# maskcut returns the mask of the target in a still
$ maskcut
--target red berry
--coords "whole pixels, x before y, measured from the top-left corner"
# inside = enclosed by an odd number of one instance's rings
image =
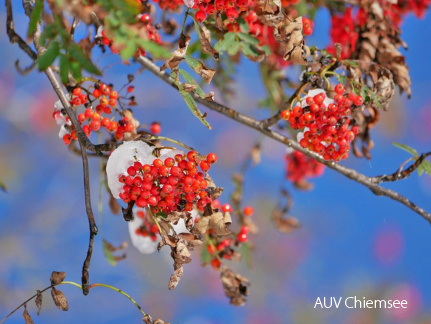
[[[231,208],[230,204],[224,204],[222,207],[222,209],[223,213],[230,212],[232,212],[232,206]]]
[[[135,176],[136,175],[136,171],[134,167],[135,166],[131,166],[127,169],[127,173],[131,176]]]
[[[146,24],[152,23],[151,22],[151,16],[148,14],[143,14],[142,16],[141,14],[140,20]]]
[[[241,233],[239,234],[238,234],[237,238],[238,242],[243,243],[247,241],[248,239],[248,235],[245,233]]]
[[[244,209],[244,211],[243,211],[245,216],[250,216],[254,213],[254,209],[250,206],[246,206]]]
[[[289,120],[291,113],[289,110],[283,110],[281,113],[281,118],[285,120]]]
[[[201,161],[200,163],[200,167],[203,172],[208,172],[209,168],[210,170],[210,165],[209,163],[205,161]]]
[[[161,133],[161,127],[159,123],[155,122],[153,123],[152,124],[150,130],[152,134],[157,135]]]
[[[71,141],[71,135],[69,134],[65,134],[63,137],[63,142],[64,140],[65,145],[69,145]]]
[[[218,259],[213,259],[211,262],[211,264],[214,269],[218,269],[220,267],[221,263]]]
[[[213,164],[217,162],[217,155],[215,153],[211,153],[207,155],[207,161],[209,164]]]
[[[200,10],[198,11],[197,11],[195,15],[195,19],[200,23],[204,21],[206,18],[206,13],[204,11]]]

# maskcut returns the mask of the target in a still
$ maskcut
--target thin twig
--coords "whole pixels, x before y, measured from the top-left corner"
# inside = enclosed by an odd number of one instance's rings
[[[429,153],[424,153],[410,166],[405,170],[400,169],[395,172],[392,174],[373,177],[372,179],[375,183],[388,182],[392,182],[407,178],[408,177],[419,167],[428,156],[431,156],[431,152],[427,152]]]
[[[325,165],[348,178],[369,188],[375,194],[379,196],[386,196],[401,203],[420,215],[431,223],[431,214],[426,211],[412,202],[407,198],[392,190],[384,188],[378,185],[376,179],[363,174],[334,162],[325,160],[318,155],[303,148],[295,141],[291,140],[279,133],[270,129],[263,127],[260,121],[238,112],[215,101],[211,101],[203,99],[196,95],[193,95],[194,99],[201,104],[212,110],[220,113],[238,122],[256,130],[267,136],[308,156]],[[143,57],[134,59],[154,74],[173,87],[177,89],[177,86],[167,73],[160,71],[160,68],[147,58]]]

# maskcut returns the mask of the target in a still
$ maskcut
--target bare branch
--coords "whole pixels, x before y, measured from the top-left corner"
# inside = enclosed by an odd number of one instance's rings
[[[431,214],[426,211],[412,202],[407,198],[392,190],[384,188],[378,185],[376,178],[369,177],[351,169],[334,162],[325,160],[320,156],[301,147],[296,141],[290,140],[285,136],[268,128],[263,127],[260,121],[240,113],[215,101],[209,101],[194,94],[194,99],[211,110],[216,111],[238,122],[256,130],[267,136],[296,150],[316,160],[350,179],[367,187],[375,194],[379,196],[386,196],[401,203],[420,215],[431,223]],[[160,72],[160,68],[147,58],[142,56],[134,59],[154,74],[173,87],[178,89],[174,82],[166,72]]]

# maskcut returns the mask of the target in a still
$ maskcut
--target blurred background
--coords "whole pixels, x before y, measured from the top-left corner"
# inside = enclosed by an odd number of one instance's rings
[[[103,197],[103,235],[97,235],[90,273],[91,282],[107,283],[126,291],[151,315],[173,323],[199,324],[226,323],[423,323],[431,323],[431,228],[425,220],[402,205],[385,197],[377,197],[364,187],[330,170],[326,170],[323,177],[312,180],[315,188],[309,192],[296,191],[285,179],[285,146],[266,138],[263,142],[262,162],[246,172],[244,202],[255,209],[254,219],[261,232],[250,237],[256,248],[252,256],[252,267],[234,263],[231,267],[251,280],[250,295],[245,306],[238,308],[230,305],[223,292],[217,270],[200,267],[200,251],[192,255],[193,262],[185,266],[184,276],[175,291],[168,291],[167,286],[173,263],[166,248],[160,254],[142,255],[131,245],[127,250],[127,258],[113,267],[104,258],[100,236],[117,245],[130,240],[127,225],[121,216],[114,216],[108,209],[106,192]],[[19,58],[23,66],[30,62],[15,45],[10,45],[5,34],[5,15],[3,7],[0,13],[0,42],[2,49],[0,67],[0,179],[7,184],[8,193],[0,192],[0,317],[4,316],[39,289],[48,286],[51,271],[66,271],[68,280],[80,282],[82,264],[86,254],[89,234],[84,204],[81,158],[69,152],[58,135],[58,127],[52,118],[55,96],[46,78],[36,71],[24,77],[15,72],[14,61]],[[407,58],[412,80],[412,99],[397,96],[388,112],[383,112],[378,127],[371,131],[375,144],[371,161],[352,157],[341,163],[369,175],[392,174],[410,155],[392,145],[394,141],[409,145],[419,152],[431,151],[431,68],[429,62],[430,42],[423,36],[431,34],[431,18],[429,14],[423,21],[409,15],[403,25],[403,39],[409,46]],[[247,152],[259,136],[256,132],[208,110],[208,118],[214,129],[210,132],[194,118],[177,92],[147,72],[142,72],[135,80],[137,106],[134,110],[140,121],[149,124],[156,120],[162,123],[162,135],[180,140],[205,153],[216,152],[220,161],[210,171],[217,184],[226,188],[220,202],[227,203],[232,190],[231,173],[238,171]],[[74,286],[60,286],[68,299],[70,311],[62,312],[55,307],[49,295],[45,293],[42,313],[38,319],[33,301],[27,307],[36,323],[141,323],[141,314],[124,296],[103,288],[96,288],[86,297]],[[258,118],[268,117],[268,111],[256,109],[256,103],[265,96],[257,65],[243,58],[235,74],[235,98],[228,104],[240,111]],[[356,296],[374,299],[407,299],[409,308],[397,311],[365,309],[313,309],[316,298]],[[282,186],[290,190],[295,201],[290,214],[301,221],[302,227],[290,235],[276,232],[270,221],[271,210],[277,201]],[[427,210],[431,211],[431,177],[414,173],[409,179],[384,185],[405,195]],[[328,44],[329,12],[320,9],[316,17],[314,33],[306,42],[323,48]],[[139,67],[117,64],[110,68],[104,81],[120,87],[126,80],[126,74],[135,72]],[[93,206],[97,209],[100,168],[98,160],[90,159]],[[16,5],[15,23],[21,35],[25,35],[28,20]],[[6,322],[22,324],[21,309]],[[112,55],[102,61],[105,67],[120,60]]]

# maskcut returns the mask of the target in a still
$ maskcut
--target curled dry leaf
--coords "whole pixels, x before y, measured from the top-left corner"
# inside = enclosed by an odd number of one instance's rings
[[[65,272],[61,272],[53,271],[51,275],[50,282],[51,280],[51,285],[57,285],[61,283],[65,278],[66,277],[66,273]]]
[[[299,228],[300,224],[298,220],[297,219],[293,217],[289,217],[283,218],[283,213],[279,210],[278,209],[273,211],[272,215],[272,219],[277,230],[283,233],[290,233],[294,231],[295,229]]]
[[[372,159],[371,158],[370,150],[374,147],[374,143],[371,139],[370,130],[376,125],[379,120],[379,110],[375,108],[371,107],[366,107],[361,110],[355,110],[352,115],[356,123],[360,130],[359,134],[355,136],[354,140],[352,142],[352,148],[354,155],[360,158],[364,156],[368,159]],[[361,149],[358,148],[359,140],[361,143],[360,145]]]
[[[281,28],[274,28],[274,35],[276,40],[285,45],[285,51],[284,60],[291,61],[296,64],[300,64],[303,65],[307,63],[306,59],[310,54],[309,47],[305,46],[304,37],[302,33],[302,17],[299,17],[294,20]]]
[[[176,71],[178,70],[178,66],[185,58],[186,52],[191,39],[188,35],[185,35],[183,40],[180,39],[178,49],[172,52],[171,55],[160,68],[160,71],[165,71],[168,67],[172,71]]]
[[[224,291],[227,297],[230,298],[230,303],[236,306],[243,306],[246,300],[244,296],[248,296],[248,289],[249,283],[248,279],[236,273],[225,267],[223,267],[220,272],[221,279]]]
[[[167,287],[171,290],[175,289],[183,275],[183,265],[192,262],[190,257],[191,253],[188,249],[187,242],[183,238],[179,238],[177,242],[171,248],[171,256],[174,260],[174,272],[171,276]]]
[[[67,300],[65,296],[61,291],[56,289],[53,287],[51,291],[51,293],[53,300],[55,304],[60,310],[64,311],[68,311],[68,309],[69,309]]]
[[[145,324],[171,324],[168,322],[164,322],[164,321],[160,319],[156,319],[153,321],[151,316],[148,314],[147,314],[142,318],[144,319],[142,319]]]
[[[40,290],[37,290],[37,295],[35,301],[36,305],[38,309],[37,311],[37,315],[39,316],[42,306],[42,300],[43,298]]]
[[[24,309],[23,316],[25,320],[25,323],[28,324],[32,324],[34,323],[30,315],[27,310],[26,305],[25,303],[24,305]]]

